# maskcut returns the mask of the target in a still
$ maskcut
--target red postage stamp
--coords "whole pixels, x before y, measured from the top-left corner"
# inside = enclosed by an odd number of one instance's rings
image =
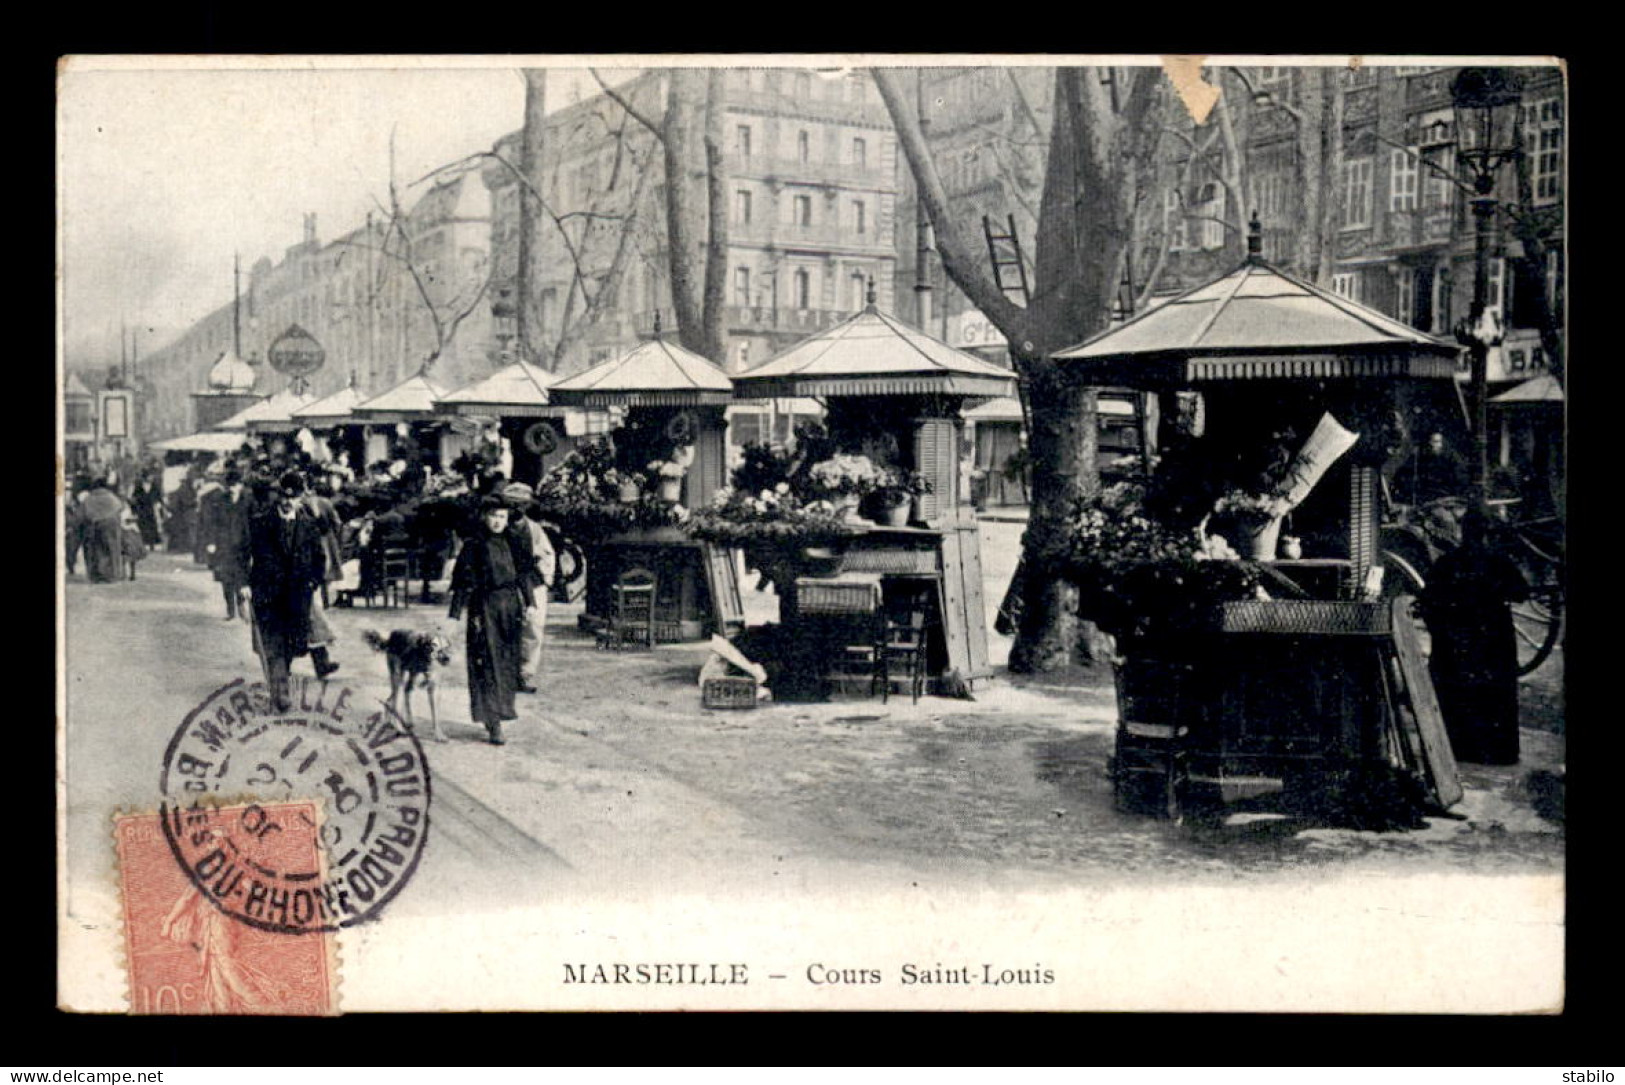
[[[121,815],[114,821],[129,984],[130,1012],[137,1014],[329,1015],[338,1013],[333,933],[316,927],[297,932],[289,925],[254,925],[237,918],[243,907],[287,908],[288,890],[277,882],[308,875],[319,881],[324,864],[319,832],[319,803],[308,800],[214,806],[194,816],[195,826],[177,825],[179,831],[216,838],[222,844],[215,877],[205,881],[179,864],[160,813]],[[167,815],[184,821],[187,810]],[[227,823],[234,832],[219,831]]]

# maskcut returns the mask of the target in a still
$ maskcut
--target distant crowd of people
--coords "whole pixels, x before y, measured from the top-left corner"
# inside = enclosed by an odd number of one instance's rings
[[[160,546],[208,567],[220,587],[225,619],[248,621],[271,695],[280,708],[288,705],[289,669],[298,657],[309,656],[319,678],[339,670],[328,609],[383,589],[387,554],[409,552],[426,591],[450,560],[449,618],[467,617],[467,662],[472,715],[498,746],[504,742],[502,723],[516,718],[515,694],[535,692],[548,596],[556,566],[554,546],[531,488],[486,465],[461,476],[412,471],[402,462],[377,462],[358,474],[342,462],[318,463],[299,450],[279,455],[247,445],[208,464],[193,463],[173,491],[165,495],[157,464],[141,465],[125,493],[114,471],[77,477],[67,500],[67,570],[74,575],[81,558],[92,584],[134,578],[135,562]]]

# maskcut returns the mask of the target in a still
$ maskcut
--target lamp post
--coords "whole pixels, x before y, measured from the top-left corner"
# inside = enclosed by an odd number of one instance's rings
[[[1475,258],[1473,295],[1468,317],[1455,327],[1457,339],[1469,348],[1474,450],[1474,498],[1481,504],[1488,495],[1489,459],[1488,447],[1487,370],[1489,349],[1502,341],[1502,322],[1488,314],[1489,262],[1494,241],[1497,201],[1494,193],[1498,171],[1522,151],[1517,142],[1517,117],[1522,95],[1522,77],[1515,69],[1466,67],[1457,74],[1451,88],[1456,125],[1458,158],[1468,175],[1472,194],[1470,199],[1475,229]]]

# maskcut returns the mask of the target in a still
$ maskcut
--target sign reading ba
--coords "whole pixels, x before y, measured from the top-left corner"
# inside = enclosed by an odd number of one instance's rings
[[[281,336],[272,343],[268,351],[268,360],[272,368],[290,378],[303,378],[319,370],[325,362],[325,350],[314,336],[296,324],[292,324]]]

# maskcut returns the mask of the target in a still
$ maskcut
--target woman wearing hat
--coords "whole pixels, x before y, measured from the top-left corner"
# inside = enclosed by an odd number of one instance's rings
[[[533,591],[522,556],[516,553],[508,535],[510,510],[503,498],[493,495],[480,501],[480,527],[466,542],[458,556],[451,576],[449,617],[456,621],[467,611],[466,655],[472,719],[486,727],[491,744],[503,745],[502,721],[517,719],[514,703],[520,672],[520,649],[526,609],[534,604]]]
[[[97,479],[82,502],[84,549],[87,578],[94,583],[107,583],[124,579],[123,521],[127,506],[105,479]]]

